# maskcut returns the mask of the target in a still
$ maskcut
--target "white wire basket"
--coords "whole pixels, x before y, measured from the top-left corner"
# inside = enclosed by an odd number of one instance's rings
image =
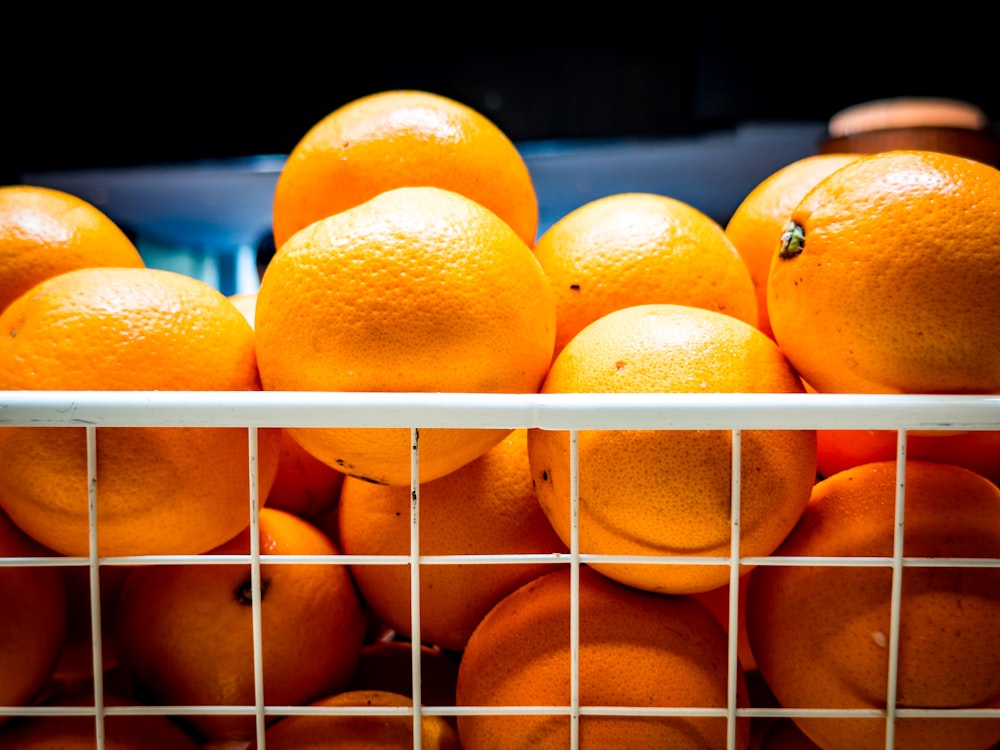
[[[0,558],[0,566],[85,566],[90,571],[95,705],[70,707],[0,706],[0,716],[83,715],[95,718],[98,750],[105,750],[104,717],[119,714],[159,714],[175,716],[205,713],[247,714],[256,716],[258,748],[265,749],[264,722],[274,716],[339,713],[412,716],[415,748],[421,748],[420,719],[426,715],[456,716],[489,713],[553,713],[570,716],[570,750],[580,748],[579,719],[587,715],[617,714],[717,716],[727,720],[727,750],[737,749],[736,719],[803,716],[860,716],[885,719],[885,749],[893,748],[895,720],[904,717],[1000,718],[1000,709],[921,709],[898,706],[895,701],[901,572],[904,567],[922,565],[1000,568],[1000,559],[905,558],[903,554],[906,436],[909,431],[1000,430],[1000,396],[900,396],[804,394],[520,394],[390,393],[0,391],[0,426],[75,427],[86,429],[90,480],[90,555],[85,557]],[[421,686],[419,577],[421,564],[449,564],[448,556],[419,556],[419,431],[426,428],[531,429],[566,431],[570,434],[572,535],[568,556],[572,607],[578,606],[580,565],[600,561],[626,561],[618,557],[580,553],[577,532],[578,432],[588,430],[727,430],[732,432],[732,540],[729,557],[663,559],[661,564],[726,563],[730,568],[728,667],[728,704],[724,707],[660,709],[581,705],[578,691],[579,621],[571,616],[571,700],[566,706],[420,706]],[[889,567],[893,572],[887,706],[884,710],[841,709],[819,706],[805,710],[737,706],[737,603],[741,565],[857,565],[858,558],[740,557],[740,433],[749,430],[873,429],[897,432],[897,486],[894,554],[884,558],[864,558],[863,564]],[[238,427],[249,432],[251,554],[230,560],[252,566],[255,671],[255,703],[247,706],[112,706],[104,704],[99,573],[101,566],[192,562],[191,556],[99,557],[96,552],[98,503],[96,429],[112,427]],[[273,427],[354,427],[409,428],[413,438],[411,460],[411,555],[381,560],[371,556],[301,557],[283,561],[348,564],[356,562],[408,564],[411,575],[413,707],[307,707],[271,706],[264,703],[260,617],[260,565],[271,557],[260,552],[256,528],[261,503],[257,478],[257,429]],[[470,562],[492,563],[542,559],[565,565],[567,554],[480,556]]]

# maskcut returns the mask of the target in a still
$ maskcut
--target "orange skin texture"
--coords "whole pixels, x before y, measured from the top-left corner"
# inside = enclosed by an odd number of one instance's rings
[[[775,339],[805,381],[821,393],[992,393],[1000,391],[1000,303],[995,292],[1000,286],[1000,265],[996,261],[996,248],[1000,242],[1000,170],[977,161],[944,153],[911,150],[886,152],[860,157],[822,180],[800,200],[790,219],[804,233],[800,253],[774,254],[768,278],[768,308]]]
[[[0,568],[0,600],[5,604],[0,610],[0,706],[27,706],[37,697],[54,673],[68,636],[69,594],[64,570],[57,567],[4,567]],[[0,513],[0,557],[49,557],[52,553],[29,537],[13,524],[6,514]],[[9,721],[9,717],[0,716],[0,726]]]
[[[685,431],[600,430],[579,432],[579,528],[581,553],[729,556],[731,530],[731,433],[723,430]],[[616,311],[591,324],[577,335],[555,360],[543,386],[542,393],[804,393],[804,387],[774,342],[753,326],[721,313],[680,305],[644,305]],[[815,480],[816,445],[815,431],[747,430],[742,432],[741,555],[769,555],[799,519]],[[540,503],[560,537],[570,542],[570,442],[567,432],[530,430],[529,457]],[[728,565],[647,565],[639,563],[592,563],[596,569],[624,583],[660,593],[704,592],[729,582]]]
[[[659,595],[624,586],[583,565],[580,569],[579,697],[581,705],[645,707],[724,707],[727,702],[727,640],[724,630],[708,609],[692,597]],[[459,667],[457,694],[458,706],[569,706],[570,696],[570,570],[564,568],[536,579],[502,600],[485,618],[471,637]],[[685,717],[585,716],[580,719],[580,747],[586,750],[623,747],[671,748],[675,750],[700,750],[726,746],[726,718]],[[463,750],[499,747],[552,749],[570,746],[570,717],[540,714],[511,716],[459,715],[458,724]],[[749,720],[737,719],[736,749],[747,748]],[[737,668],[737,706],[747,706],[747,691],[742,669]]]
[[[95,206],[76,196],[59,190],[30,185],[0,186],[0,313],[4,310],[12,301],[38,283],[60,273],[80,268],[117,266],[139,268],[145,265],[133,242],[112,220]]]
[[[795,206],[814,185],[837,169],[858,158],[861,154],[833,153],[809,155],[786,165],[771,174],[753,188],[733,212],[724,229],[726,235],[736,248],[749,270],[754,285],[758,311],[757,327],[773,338],[767,307],[767,281],[773,256],[780,243],[781,236]]]
[[[414,747],[413,718],[407,715],[369,716],[344,714],[321,716],[289,716],[282,719],[267,730],[265,737],[267,750],[382,750],[389,748],[403,750]],[[363,689],[347,691],[318,700],[311,705],[319,707],[412,707],[412,699],[386,690]],[[421,721],[421,747],[430,750],[462,750],[456,731],[443,716],[422,716]],[[251,743],[251,750],[257,747],[256,743]]]
[[[289,511],[312,521],[317,521],[329,512],[334,512],[344,476],[342,472],[326,464],[308,452],[284,428],[281,435],[279,462],[276,475],[267,497],[267,506]],[[252,327],[255,322],[257,291],[230,295],[229,299],[240,311]]]
[[[122,668],[133,680],[137,693],[152,703],[182,705],[254,705],[254,679],[250,566],[239,564],[214,565],[157,565],[133,568],[122,590],[113,625]],[[270,705],[300,705],[346,687],[359,660],[364,636],[365,622],[360,603],[346,566],[335,564],[264,564],[261,568],[261,610],[263,645],[264,701]],[[285,511],[263,508],[260,512],[260,550],[262,555],[338,555],[338,547],[328,536],[307,521]],[[216,739],[251,739],[255,732],[255,716],[196,715],[184,718],[200,737]],[[209,554],[249,554],[249,529]]]
[[[44,281],[10,305],[0,316],[0,390],[260,390],[252,328],[225,296],[205,283],[182,274],[150,268],[95,268],[74,270]],[[99,553],[105,556],[172,553],[199,554],[229,539],[249,524],[248,435],[244,428],[101,428],[97,429]],[[89,555],[86,433],[82,427],[49,428],[7,427],[0,430],[0,503],[13,520],[38,541],[63,555]],[[280,431],[265,428],[258,433],[260,494],[265,497],[277,472]]]
[[[275,189],[272,224],[277,249],[296,232],[318,220],[364,202],[382,192],[400,187],[428,185],[455,191],[483,205],[504,220],[527,245],[535,244],[539,218],[538,200],[530,174],[521,155],[509,137],[488,118],[463,103],[433,93],[408,90],[378,92],[346,103],[313,125],[291,151],[279,175]]]
[[[420,553],[426,555],[474,554],[545,554],[569,552],[541,510],[533,487],[527,449],[527,430],[517,429],[481,457],[443,477],[420,485]],[[552,570],[557,563],[428,565],[421,566],[421,642],[460,652],[479,621],[499,600],[529,580]],[[406,555],[410,554],[411,494],[410,487],[377,485],[348,476],[341,491],[339,522],[340,543],[345,554],[378,555]],[[395,631],[412,638],[409,565],[352,565],[352,573],[368,605]]]
[[[258,362],[264,389],[298,391],[536,393],[552,358],[555,333],[555,300],[549,282],[530,248],[495,214],[457,193],[431,186],[390,190],[361,205],[313,223],[282,246],[268,266],[258,291],[255,320]],[[345,428],[291,428],[290,432],[308,452],[344,473],[385,484],[410,484],[410,433],[409,429]],[[428,481],[451,472],[485,452],[510,431],[499,429],[429,429],[420,432],[420,481]]]
[[[788,708],[883,708],[886,702],[890,621],[891,568],[883,567],[758,566],[751,575],[746,615],[749,638],[759,669],[781,706]],[[908,567],[903,569],[897,705],[908,708],[1000,707],[1000,657],[995,646],[1000,632],[1000,571],[994,568]],[[954,465],[909,461],[907,465],[903,555],[910,557],[996,558],[1000,553],[1000,488],[979,475]],[[892,556],[897,465],[891,461],[861,465],[818,482],[806,512],[774,556]],[[963,750],[990,747],[1000,739],[1000,722],[987,719],[895,719],[896,750],[935,747]],[[882,750],[886,738],[883,719],[795,718],[804,733],[826,750]]]
[[[996,484],[1000,484],[1000,431],[985,431],[931,432],[907,432],[907,458],[953,464],[978,472]],[[892,430],[817,430],[817,467],[819,475],[826,477],[855,466],[878,461],[895,460],[897,448],[897,432]]]
[[[556,355],[580,329],[611,311],[639,304],[656,303],[686,304],[726,313],[755,326],[757,322],[756,298],[750,271],[717,222],[688,204],[666,196],[644,193],[624,193],[603,197],[583,205],[560,219],[541,236],[533,249],[557,293],[557,314]]]
[[[9,750],[92,750],[97,746],[94,716],[41,715],[19,718],[0,730],[0,747]],[[161,715],[108,715],[103,718],[105,750],[199,750],[202,746],[171,718]],[[94,706],[93,693],[77,694],[46,700],[44,705],[53,707]],[[129,697],[105,691],[103,701],[105,706],[143,708],[142,704]]]

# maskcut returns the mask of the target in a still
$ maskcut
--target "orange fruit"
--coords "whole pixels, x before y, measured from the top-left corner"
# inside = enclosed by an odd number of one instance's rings
[[[659,595],[624,586],[585,566],[579,569],[579,702],[582,706],[723,708],[728,704],[727,635],[713,615],[693,597]],[[530,582],[501,601],[482,621],[468,642],[460,664],[456,691],[458,706],[569,706],[571,665],[570,642],[570,569],[559,569]],[[584,750],[627,747],[686,749],[727,747],[726,717],[670,716],[644,716],[623,710],[621,715],[580,716],[579,725],[580,748]],[[543,713],[535,715],[458,715],[459,736],[464,750],[496,747],[553,749],[570,747],[570,717]],[[748,719],[737,719],[736,749],[746,749],[748,740]],[[742,671],[737,667],[737,706],[746,706],[746,686]]]
[[[1000,305],[994,292],[1000,284],[1000,269],[994,249],[1000,242],[1000,169],[971,159],[938,152],[909,150],[884,152],[858,158],[820,181],[796,205],[767,277],[768,310],[775,339],[805,381],[821,393],[992,393],[1000,391]]]
[[[419,534],[421,555],[564,553],[568,551],[543,514],[533,487],[527,449],[527,431],[519,428],[483,455],[450,474],[419,486]],[[420,641],[450,650],[461,651],[477,623],[501,598],[528,581],[551,570],[552,562],[515,564],[427,564],[420,567]],[[341,490],[338,524],[340,543],[345,555],[409,555],[411,547],[411,491],[410,487],[378,485],[348,476]],[[410,566],[354,564],[350,568],[363,597],[376,614],[395,631],[412,638]]]
[[[887,699],[892,569],[886,566],[760,566],[754,569],[747,595],[746,618],[750,643],[760,671],[780,705],[787,708],[883,709]],[[898,649],[897,706],[910,709],[993,708],[1000,706],[1000,654],[995,647],[1000,631],[1000,569],[985,567],[903,567]],[[1000,558],[1000,489],[982,476],[953,465],[908,460],[906,470],[903,556],[908,557],[953,558]],[[774,556],[892,557],[897,483],[894,460],[855,467],[818,482],[802,518]],[[984,718],[895,718],[895,750],[932,747],[959,750],[989,747],[1000,740],[1000,720]],[[794,717],[805,735],[826,750],[880,750],[885,747],[886,721],[880,718]]]
[[[93,685],[93,671],[94,659],[91,612],[90,569],[86,566],[71,566],[63,569],[67,578],[68,602],[68,627],[67,640],[60,659],[52,677],[52,687],[62,694]],[[118,565],[104,565],[99,568],[98,598],[101,615],[101,660],[105,673],[115,669],[118,663],[111,627],[114,609],[130,567]]]
[[[586,325],[614,310],[639,304],[658,303],[685,304],[726,313],[755,326],[757,322],[756,298],[749,270],[717,222],[688,204],[667,196],[647,193],[622,193],[594,199],[559,219],[540,237],[533,250],[551,282],[556,295],[557,313],[556,354]]]
[[[756,669],[756,663],[749,645],[745,625],[746,593],[750,572],[741,577],[737,594],[737,654],[741,665],[746,672]],[[729,633],[729,611],[731,586],[727,583],[718,587],[704,591],[691,594],[706,605]]]
[[[19,716],[0,730],[0,747],[9,750],[91,750],[97,747],[96,720],[90,715],[56,715]],[[104,740],[103,747],[107,750],[199,750],[201,746],[170,717],[156,714],[137,714],[133,715],[107,715],[103,716]],[[52,699],[43,703],[47,707],[63,708],[95,705],[93,694],[82,695],[76,694]],[[128,697],[105,692],[103,699],[104,705],[111,707],[135,707],[141,709],[144,705]]]
[[[365,203],[316,222],[283,244],[272,260],[258,290],[255,319],[258,360],[264,389],[288,391],[537,393],[552,357],[555,332],[555,300],[546,276],[530,248],[497,215],[458,193],[433,187],[409,187],[387,191]],[[346,428],[294,428],[289,431],[308,452],[344,473],[380,483],[410,485],[410,429]],[[510,432],[502,429],[428,429],[420,433],[420,481],[428,481],[447,474],[484,453]]]
[[[253,651],[251,570],[248,564],[156,565],[133,567],[124,585],[115,614],[114,630],[121,666],[134,683],[136,694],[152,704],[183,705],[253,705],[255,692]],[[360,602],[346,566],[334,564],[264,562],[261,567],[261,618],[264,701],[269,705],[299,705],[346,687],[360,658],[365,626]],[[336,543],[314,525],[293,514],[265,507],[258,514],[261,555],[339,555]],[[255,735],[255,716],[197,714],[183,717],[203,737],[218,739],[248,739]],[[233,539],[208,554],[250,554],[249,528]]]
[[[793,210],[801,199],[814,185],[840,167],[860,157],[859,153],[838,153],[834,154],[812,154],[791,162],[772,173],[754,187],[731,214],[724,231],[747,265],[754,284],[757,303],[757,326],[773,338],[767,307],[767,281],[772,258]]]
[[[403,695],[412,699],[412,643],[404,640],[379,640],[365,644],[348,690],[383,690]],[[454,706],[458,667],[458,659],[439,648],[421,644],[419,648],[421,669],[421,706]]]
[[[64,570],[58,567],[18,566],[0,566],[0,599],[4,604],[0,611],[0,706],[27,706],[39,695],[54,673],[67,639],[68,627],[69,598]],[[0,513],[0,558],[49,557],[51,553],[17,528],[4,513]],[[0,725],[9,719],[5,716],[0,716]]]
[[[296,232],[316,221],[367,201],[378,194],[398,187],[432,186],[457,192],[495,212],[529,246],[535,242],[539,218],[538,201],[530,173],[519,151],[505,133],[488,118],[463,103],[430,92],[411,90],[388,90],[361,97],[339,107],[314,124],[293,147],[278,176],[274,194],[272,220],[275,245],[278,249]]]
[[[328,511],[334,510],[344,476],[342,472],[326,464],[311,454],[296,441],[286,430],[281,429],[280,452],[276,475],[267,495],[266,502],[269,507],[286,510],[315,522]],[[255,324],[257,291],[230,295],[229,299],[240,311],[251,325]]]
[[[586,554],[729,556],[731,548],[731,473],[732,433],[728,430],[587,430],[579,432],[579,549]],[[751,325],[719,312],[681,305],[640,305],[612,312],[581,330],[553,362],[542,388],[542,393],[804,393],[803,385],[773,340]],[[769,555],[791,529],[808,501],[816,470],[816,432],[809,430],[747,430],[742,432],[740,531],[740,555]],[[540,503],[561,539],[570,544],[570,441],[568,432],[532,429],[529,434],[529,459]],[[728,564],[591,563],[598,571],[630,585],[662,593],[687,593],[710,590],[729,582]]]
[[[139,268],[144,266],[144,261],[132,241],[110,218],[94,205],[74,195],[55,189],[31,185],[0,186],[0,311],[37,283],[61,273],[79,268],[117,266]]]
[[[335,512],[345,474],[328,465],[307,451],[285,428],[281,432],[279,462],[274,481],[268,493],[266,502],[269,507],[285,510],[315,522],[328,512]]]
[[[984,430],[980,431],[907,431],[906,454],[907,458],[959,465],[982,475],[1000,485],[1000,431]],[[895,460],[897,448],[897,432],[893,430],[845,430],[819,429],[817,433],[817,470],[821,476],[826,477],[855,466],[878,461]]]
[[[333,714],[324,716],[310,715],[286,716],[266,730],[265,739],[267,750],[408,750],[414,746],[414,719],[408,715],[391,714],[387,715]],[[352,690],[327,697],[310,704],[317,707],[412,707],[412,699],[384,690]],[[461,750],[456,731],[442,716],[422,716],[420,720],[421,730],[421,747],[427,750]],[[255,742],[249,747],[257,748]]]
[[[0,313],[0,390],[260,390],[252,328],[223,294],[202,281],[174,272],[150,268],[94,268],[67,272],[43,281]],[[97,430],[99,553],[103,556],[203,552],[233,537],[249,524],[248,434],[244,428],[110,428]],[[0,500],[13,521],[41,543],[65,555],[89,555],[88,492],[86,430],[82,426],[45,429],[10,427],[0,428]],[[266,496],[277,468],[279,432],[266,429],[259,431],[259,491]]]
[[[243,315],[249,324],[253,327],[254,321],[257,295],[257,291],[249,292],[237,293],[229,295],[228,298],[233,304]]]

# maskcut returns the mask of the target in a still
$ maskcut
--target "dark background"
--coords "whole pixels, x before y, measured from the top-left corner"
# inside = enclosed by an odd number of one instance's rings
[[[140,165],[285,153],[323,116],[353,98],[389,88],[421,88],[455,98],[490,116],[513,140],[624,138],[671,138],[730,128],[746,121],[826,121],[836,110],[865,100],[902,95],[952,97],[978,104],[991,119],[1000,116],[1000,86],[996,86],[997,44],[992,24],[959,15],[898,18],[871,10],[818,10],[807,19],[789,11],[737,11],[716,6],[650,6],[642,11],[608,4],[573,7],[571,15],[487,5],[478,10],[412,10],[410,18],[379,4],[366,16],[321,5],[309,10],[285,6],[246,12],[245,16],[210,22],[211,7],[188,13],[176,7],[103,15],[93,7],[73,11],[39,10],[50,15],[8,24],[5,46],[2,183],[16,182],[26,172]]]

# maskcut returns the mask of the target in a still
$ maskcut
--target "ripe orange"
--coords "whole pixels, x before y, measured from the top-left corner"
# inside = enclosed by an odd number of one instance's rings
[[[369,716],[344,714],[323,716],[309,715],[286,716],[266,730],[265,738],[267,750],[403,750],[414,747],[413,718],[408,715],[375,715]],[[336,694],[314,702],[313,707],[412,707],[412,699],[384,690],[356,690]],[[443,716],[421,716],[421,747],[427,750],[462,750],[456,731]],[[249,747],[257,748],[255,742]]]
[[[976,472],[1000,485],[1000,431],[985,430],[981,431],[911,431],[907,433],[907,458],[959,465]],[[821,429],[817,431],[817,468],[819,475],[826,477],[861,464],[895,459],[897,448],[897,432],[892,430],[843,430]]]
[[[348,690],[385,690],[412,698],[412,643],[404,640],[380,640],[365,644]],[[458,667],[457,659],[439,648],[420,644],[421,682],[421,706],[454,706]],[[455,717],[448,717],[449,721],[453,721]]]
[[[600,430],[579,433],[579,536],[581,552],[622,555],[693,555],[729,557],[731,533],[731,432],[727,430]],[[773,340],[752,326],[729,315],[682,305],[643,305],[615,311],[584,328],[554,360],[541,392],[547,393],[804,393],[803,385]],[[742,555],[769,555],[794,525],[808,501],[817,466],[814,430],[747,430],[742,432],[740,550]],[[557,532],[568,545],[570,538],[570,439],[565,431],[532,430],[529,434],[529,457],[540,503]],[[729,565],[594,563],[593,567],[623,583],[662,593],[691,593],[715,588],[729,582]]]
[[[538,202],[531,176],[519,151],[502,130],[485,116],[461,102],[429,92],[409,90],[389,90],[356,99],[336,109],[311,127],[291,151],[278,177],[273,202],[273,229],[275,244],[279,249],[295,232],[320,219],[362,203],[385,191],[399,187],[432,186],[455,191],[494,211],[529,246],[535,242],[539,217]]]
[[[740,580],[737,601],[737,652],[741,665],[746,672],[756,669],[756,663],[749,645],[745,624],[746,594],[750,573],[745,573]],[[728,632],[729,614],[730,587],[728,583],[706,591],[692,593],[692,595],[706,605]]]
[[[68,603],[68,630],[66,643],[52,678],[51,688],[63,695],[93,685],[93,642],[91,626],[90,571],[87,566],[72,566],[63,569],[67,579]],[[101,615],[101,656],[105,674],[117,667],[118,661],[111,629],[111,622],[119,594],[129,570],[129,566],[105,565],[99,568],[99,599]]]
[[[726,236],[735,246],[748,267],[755,289],[758,313],[757,324],[760,329],[773,338],[767,307],[766,288],[772,257],[777,249],[786,224],[799,201],[814,185],[840,167],[860,157],[858,153],[837,153],[833,154],[812,154],[785,165],[757,184],[744,198],[731,215],[724,229]]]
[[[133,567],[124,585],[115,614],[114,630],[121,666],[134,683],[137,696],[152,704],[183,705],[254,705],[251,572],[248,565],[235,563],[210,565],[154,565]],[[365,624],[359,600],[346,566],[335,564],[293,563],[263,563],[261,569],[261,612],[263,651],[264,701],[270,705],[299,705],[346,687],[360,658]],[[290,513],[265,507],[259,514],[260,550],[262,555],[339,555],[336,543],[310,523]],[[255,734],[255,716],[201,714],[183,717],[202,737],[217,739],[248,739]],[[250,554],[249,529],[209,554]]]
[[[178,273],[150,268],[94,268],[63,273],[38,284],[0,314],[0,390],[260,390],[252,329],[223,294],[202,281]],[[233,537],[249,523],[248,433],[244,428],[110,428],[97,430],[99,551],[102,556],[203,552]],[[41,543],[66,555],[88,555],[89,541],[86,435],[83,426],[59,428],[6,427],[0,430],[0,501],[12,520]],[[259,485],[265,497],[277,469],[280,432],[266,429],[259,432]]]
[[[482,206],[454,192],[431,186],[390,190],[365,203],[316,222],[285,243],[272,260],[259,287],[255,316],[258,359],[263,386],[269,390],[537,393],[552,357],[555,332],[555,300],[546,276],[530,248],[506,224]],[[410,484],[410,429],[305,428],[289,430],[308,452],[345,473],[381,483]],[[429,481],[455,470],[497,444],[510,430],[430,429],[420,433],[420,480]]]
[[[968,158],[930,151],[888,151],[858,158],[820,181],[796,206],[768,275],[768,309],[775,338],[802,378],[818,391],[828,393],[992,393],[1000,391],[1000,303],[995,292],[1000,284],[1000,270],[995,250],[1000,241],[1000,169]]]
[[[580,329],[611,311],[639,304],[656,303],[686,304],[726,313],[753,325],[757,324],[756,299],[750,272],[719,224],[692,206],[667,196],[645,193],[623,193],[600,198],[579,207],[556,222],[540,238],[533,249],[555,290],[557,305],[556,355]]]
[[[557,553],[568,551],[542,512],[533,485],[527,450],[527,430],[518,429],[476,460],[441,478],[420,485],[419,550],[422,555]],[[527,581],[552,570],[551,562],[515,564],[429,564],[420,566],[421,641],[450,650],[461,651],[476,625],[495,603]],[[411,511],[410,487],[377,485],[347,476],[341,491],[338,523],[341,546],[345,554],[376,555],[406,555],[410,553]],[[352,574],[367,604],[395,631],[411,638],[410,568],[404,565],[357,565],[351,565]]]
[[[722,708],[727,704],[728,687],[726,634],[714,616],[694,597],[653,594],[619,584],[584,566],[579,570],[579,698],[581,706]],[[476,628],[462,656],[456,690],[458,706],[570,706],[570,571],[562,568],[530,582],[501,601]],[[650,716],[624,715],[581,716],[579,727],[580,747],[584,750],[627,747],[684,749],[725,748],[727,728],[725,717]],[[552,749],[570,747],[570,717],[540,714],[536,715],[458,715],[458,727],[463,750],[500,747]],[[737,720],[736,748],[747,748],[749,723],[745,717]],[[742,670],[737,669],[737,705],[746,706],[747,692]]]
[[[132,241],[113,221],[94,205],[76,196],[59,190],[31,185],[0,186],[0,313],[4,310],[12,301],[37,283],[63,272],[80,268],[116,266],[139,268],[145,264]]]
[[[4,603],[0,611],[0,706],[26,706],[33,701],[53,675],[67,639],[69,602],[64,570],[57,567],[23,566],[0,566],[0,600]],[[0,557],[49,557],[51,553],[17,528],[6,515],[0,512]],[[4,716],[0,716],[0,725],[9,719]]]
[[[307,451],[286,430],[282,429],[278,467],[274,480],[266,499],[268,507],[286,510],[314,522],[335,508],[344,476],[342,472],[326,464]],[[240,311],[250,324],[254,327],[257,295],[257,291],[230,295],[229,299]]]
[[[892,569],[884,566],[801,566],[757,566],[750,579],[746,615],[749,638],[759,669],[781,706],[788,708],[882,709],[887,701]],[[997,708],[1000,704],[1000,652],[995,648],[1000,632],[1000,569],[985,567],[903,567],[896,705],[907,708]],[[1000,558],[1000,488],[979,475],[954,465],[907,461],[903,553],[905,557],[956,558]],[[818,482],[800,522],[774,555],[781,556],[891,557],[895,525],[896,465],[892,460],[855,467]],[[971,718],[895,718],[895,750],[917,748],[982,749],[1000,741],[1000,720]],[[825,750],[880,750],[885,747],[885,720],[876,718],[795,717],[801,730]]]
[[[36,715],[28,717],[18,717],[0,730],[0,746],[6,750],[93,750],[97,745],[95,717],[86,715]],[[170,717],[152,714],[139,715],[107,715],[103,717],[105,750],[198,750],[201,746]],[[52,699],[43,703],[47,707],[77,707],[94,705],[93,694],[75,694]],[[105,692],[103,697],[104,705],[111,707],[133,707],[142,708],[142,704],[126,696]]]

